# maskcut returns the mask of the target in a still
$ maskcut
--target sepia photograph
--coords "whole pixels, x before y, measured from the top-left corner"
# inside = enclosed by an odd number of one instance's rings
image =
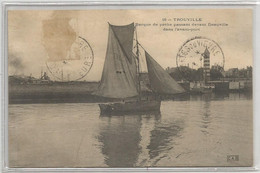
[[[234,8],[170,9],[104,9],[70,10],[8,10],[8,160],[9,168],[115,168],[180,167],[253,167],[253,83],[252,79],[253,65],[253,8]]]

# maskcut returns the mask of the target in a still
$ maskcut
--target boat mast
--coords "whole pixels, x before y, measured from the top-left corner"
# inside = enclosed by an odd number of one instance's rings
[[[139,45],[137,37],[137,29],[135,25],[135,30],[136,40],[135,38],[136,42],[136,51],[137,65],[137,77],[138,81],[137,84],[139,100],[141,100],[141,91],[140,76],[140,67],[139,52]]]

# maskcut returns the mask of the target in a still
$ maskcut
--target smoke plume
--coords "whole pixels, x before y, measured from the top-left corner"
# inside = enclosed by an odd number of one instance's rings
[[[25,65],[24,65],[22,60],[17,53],[15,53],[11,52],[10,54],[9,52],[8,59],[9,75],[12,75],[23,74],[24,68],[25,70]]]

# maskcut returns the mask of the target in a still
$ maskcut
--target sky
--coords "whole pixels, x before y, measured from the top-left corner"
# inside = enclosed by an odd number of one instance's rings
[[[66,58],[71,51],[77,36],[84,38],[90,45],[94,54],[94,60],[93,65],[86,76],[81,80],[92,81],[96,81],[100,80],[106,53],[108,34],[108,22],[114,25],[126,25],[134,22],[141,25],[137,26],[138,40],[141,44],[149,53],[163,68],[170,67],[176,67],[176,56],[179,50],[187,40],[197,36],[205,37],[215,41],[222,49],[225,59],[225,70],[232,68],[243,68],[253,65],[253,53],[252,24],[253,18],[251,9],[190,9],[148,10],[84,10],[66,11],[58,10],[54,11],[44,10],[8,10],[8,49],[9,75],[31,75],[38,78],[41,74],[41,71],[46,71],[53,80],[55,78],[49,72],[46,66],[46,61],[59,61]],[[182,24],[193,23],[200,24],[205,23],[228,24],[228,26],[210,26],[196,27],[200,29],[196,31],[163,31],[164,27],[160,27],[161,23]],[[141,69],[146,70],[144,58],[141,59]],[[175,17],[181,20],[203,20],[201,21],[173,21]],[[164,18],[173,20],[171,21],[163,22]],[[177,27],[180,28],[195,28],[193,27]],[[147,26],[141,24],[151,24],[152,26]],[[155,22],[159,26],[153,26]],[[172,27],[165,27],[168,28],[176,29]]]

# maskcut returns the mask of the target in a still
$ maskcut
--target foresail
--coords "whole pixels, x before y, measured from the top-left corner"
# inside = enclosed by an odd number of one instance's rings
[[[132,68],[129,62],[128,56],[126,52],[130,52],[128,49],[132,50],[131,46],[124,47],[120,42],[120,38],[114,30],[113,26],[109,25],[109,35],[106,56],[102,76],[100,84],[98,90],[96,94],[104,97],[113,98],[124,98],[131,97],[139,95],[138,94],[136,83],[136,73],[134,73],[135,69]],[[126,30],[124,33],[127,36]],[[120,30],[118,27],[116,30]],[[131,34],[131,31],[128,33]],[[132,35],[133,38],[133,32]],[[136,62],[131,62],[134,63]]]
[[[133,46],[134,30],[134,23],[131,24],[122,26],[111,25],[110,23],[110,29],[111,27],[115,34],[115,36],[118,40],[126,54],[127,58],[131,64],[132,62],[134,63],[132,59],[132,50]]]
[[[168,73],[151,57],[147,52],[145,52],[146,62],[147,62],[148,74],[152,90],[160,94],[174,94],[186,92],[185,91]]]
[[[128,61],[128,65],[134,79],[134,81],[138,82],[137,81],[137,70],[135,58],[133,55],[132,49],[133,49],[134,30],[134,23],[130,23],[132,24],[122,26],[110,25],[110,26],[115,34],[116,39],[117,39],[120,44],[122,49],[126,56]]]

